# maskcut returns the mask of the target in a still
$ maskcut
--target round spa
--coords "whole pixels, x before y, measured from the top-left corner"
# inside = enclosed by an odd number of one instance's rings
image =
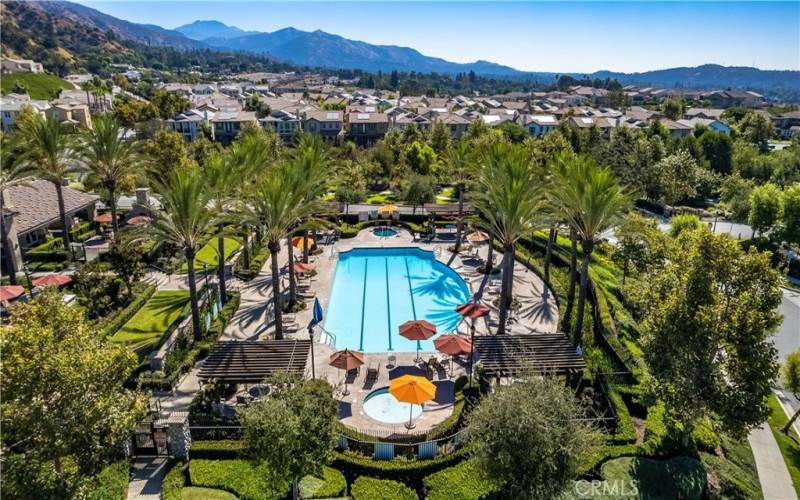
[[[379,237],[392,237],[397,235],[397,230],[386,227],[378,227],[373,230],[373,235]]]
[[[407,423],[409,420],[409,411],[412,421],[422,414],[423,409],[421,405],[412,404],[400,402],[388,391],[388,387],[384,387],[376,390],[367,395],[363,402],[363,409],[367,416],[379,422],[387,424],[394,424]]]

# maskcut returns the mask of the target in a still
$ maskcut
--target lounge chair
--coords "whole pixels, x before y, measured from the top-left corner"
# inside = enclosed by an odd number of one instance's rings
[[[380,361],[371,361],[367,369],[366,381],[376,381],[379,375],[380,365]]]

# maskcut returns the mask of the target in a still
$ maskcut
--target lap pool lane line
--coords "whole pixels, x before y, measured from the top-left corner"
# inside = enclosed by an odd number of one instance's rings
[[[413,319],[416,320],[417,318],[415,307],[414,297],[412,285],[410,275],[410,271],[408,263],[408,258],[404,256],[404,261],[407,273],[406,277],[407,277],[409,293],[410,298],[412,307],[412,311]],[[417,341],[417,348],[418,350],[422,347],[420,341]]]
[[[362,288],[362,306],[360,328],[360,344],[359,351],[363,352],[364,334],[364,324],[366,304],[365,305],[366,296],[367,276],[367,272],[369,259],[365,259],[365,265],[363,281]]]
[[[387,316],[387,322],[388,344],[389,342],[388,350],[392,352],[392,339],[391,316],[391,309],[390,298],[389,281],[388,258],[384,258],[385,268],[386,292]]]

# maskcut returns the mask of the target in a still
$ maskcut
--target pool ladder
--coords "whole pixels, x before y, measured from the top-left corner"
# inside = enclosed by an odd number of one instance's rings
[[[333,333],[328,331],[321,326],[320,325],[320,331],[325,335],[324,339],[321,335],[321,343],[330,345],[331,347],[335,347],[336,343],[336,337]]]

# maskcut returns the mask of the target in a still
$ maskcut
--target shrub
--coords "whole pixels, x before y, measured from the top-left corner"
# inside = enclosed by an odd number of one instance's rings
[[[700,458],[710,477],[714,478],[709,485],[709,498],[715,499],[720,498],[741,500],[758,499],[763,498],[760,484],[752,452],[747,439],[734,440],[722,434],[720,439],[725,458],[710,453],[700,452]],[[711,487],[715,482],[719,485],[715,488]]]
[[[91,491],[84,497],[89,500],[124,500],[127,496],[129,477],[129,466],[127,460],[120,460],[109,465],[102,469],[95,477],[92,482]]]
[[[341,471],[350,483],[359,476],[368,476],[399,481],[416,489],[421,487],[424,477],[455,464],[465,458],[469,452],[469,446],[463,446],[450,454],[436,456],[435,458],[421,460],[417,459],[405,460],[399,458],[392,460],[377,460],[351,452],[336,452],[332,466]]]
[[[199,459],[218,460],[239,458],[244,451],[246,447],[245,443],[240,440],[202,440],[193,442],[189,453],[192,459]]]
[[[399,482],[390,480],[384,480],[361,476],[355,481],[351,489],[351,495],[354,500],[418,500],[417,494],[411,489]]]
[[[623,399],[613,386],[607,385],[607,395],[617,418],[617,424],[616,431],[613,437],[614,444],[625,444],[633,442],[636,440],[635,428],[632,421],[627,407]]]
[[[447,500],[455,498],[462,500],[480,500],[492,498],[499,490],[499,486],[481,477],[481,473],[476,467],[476,462],[467,459],[459,464],[430,475],[424,478],[425,496],[426,500]]]
[[[310,475],[303,478],[299,484],[300,494],[301,498],[324,498],[341,497],[346,493],[347,485],[344,475],[338,470],[328,467],[323,467],[322,472],[322,478],[315,477]]]
[[[638,457],[629,457],[612,460],[602,465],[602,477],[611,484],[618,484],[635,482],[642,498],[653,498],[657,497],[701,500],[706,484],[706,473],[700,462],[693,458],[681,456],[664,461]]]
[[[275,473],[262,465],[245,460],[207,460],[193,459],[189,466],[191,485],[197,486],[220,489],[233,493],[242,500],[280,500],[284,498],[290,486],[289,481],[284,478],[277,477]]]
[[[180,462],[167,465],[168,470],[162,481],[162,491],[161,496],[162,500],[182,500],[182,490],[185,485],[184,464]]]
[[[134,286],[134,299],[127,305],[98,320],[97,326],[101,336],[106,337],[112,336],[136,314],[152,296],[156,290],[155,286],[140,283]]]

